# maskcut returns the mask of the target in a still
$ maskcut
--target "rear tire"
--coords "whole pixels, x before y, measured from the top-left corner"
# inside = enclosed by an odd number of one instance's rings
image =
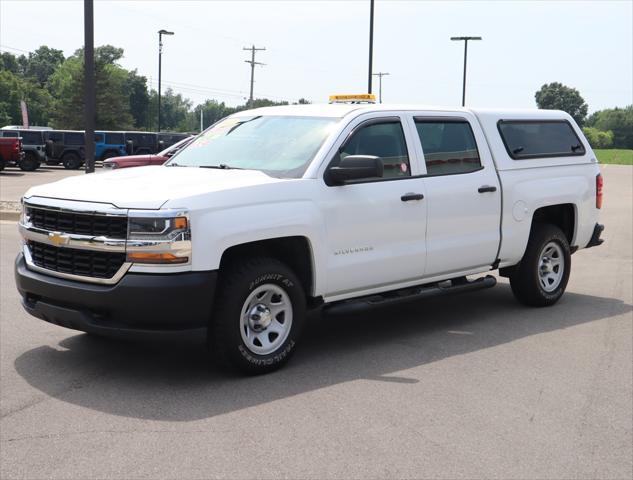
[[[40,163],[38,157],[34,153],[29,151],[30,152],[25,152],[24,158],[19,162],[19,168],[24,171],[33,171],[38,168]]]
[[[571,254],[568,240],[560,228],[553,225],[535,223],[532,228],[525,253],[520,263],[515,267],[510,276],[510,283],[513,294],[524,305],[540,307],[554,305],[560,298],[566,289],[571,269]]]
[[[218,291],[214,315],[209,327],[209,348],[219,362],[249,375],[263,374],[276,370],[285,364],[294,352],[304,326],[306,313],[306,300],[302,285],[294,273],[284,263],[272,258],[253,258],[230,266],[221,274],[222,284]]]
[[[64,168],[68,169],[73,170],[79,169],[81,165],[81,160],[79,156],[75,153],[70,152],[64,155],[62,159],[62,163]]]

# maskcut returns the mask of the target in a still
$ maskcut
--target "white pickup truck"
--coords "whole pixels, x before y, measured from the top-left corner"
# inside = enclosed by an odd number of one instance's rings
[[[15,263],[16,282],[27,312],[45,321],[90,333],[130,337],[206,333],[212,353],[226,363],[249,373],[263,373],[282,366],[296,349],[308,309],[322,307],[344,311],[494,286],[495,276],[467,277],[496,270],[508,278],[516,298],[527,305],[546,306],[557,302],[567,286],[574,251],[601,244],[602,226],[597,223],[602,200],[602,179],[596,158],[578,126],[567,114],[557,111],[511,111],[348,104],[273,107],[241,112],[212,126],[163,166],[144,167],[71,178],[30,189],[23,199],[23,213],[19,224],[24,246]]]

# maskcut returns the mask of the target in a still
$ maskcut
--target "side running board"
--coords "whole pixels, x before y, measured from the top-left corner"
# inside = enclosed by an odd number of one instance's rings
[[[330,314],[348,314],[361,311],[378,306],[390,306],[426,298],[451,294],[468,292],[483,289],[490,288],[496,285],[497,281],[495,277],[489,275],[469,281],[464,277],[438,283],[388,292],[377,295],[373,295],[337,302],[324,306],[324,311]]]

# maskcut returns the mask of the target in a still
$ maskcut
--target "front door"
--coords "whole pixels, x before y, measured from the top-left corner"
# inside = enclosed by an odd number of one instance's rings
[[[384,166],[384,175],[382,179],[370,179],[351,184],[335,186],[323,185],[322,199],[327,231],[327,297],[344,297],[352,292],[376,289],[386,290],[392,284],[418,279],[424,275],[426,214],[426,207],[421,197],[424,193],[424,178],[412,177],[412,166],[417,167],[410,156],[412,138],[408,139],[399,116],[375,118],[360,122],[353,129],[330,165],[349,155],[373,155],[381,158]]]

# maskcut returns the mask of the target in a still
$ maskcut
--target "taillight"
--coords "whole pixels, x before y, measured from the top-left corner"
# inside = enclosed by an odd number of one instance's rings
[[[596,175],[596,208],[601,210],[603,198],[603,178],[601,174]]]

